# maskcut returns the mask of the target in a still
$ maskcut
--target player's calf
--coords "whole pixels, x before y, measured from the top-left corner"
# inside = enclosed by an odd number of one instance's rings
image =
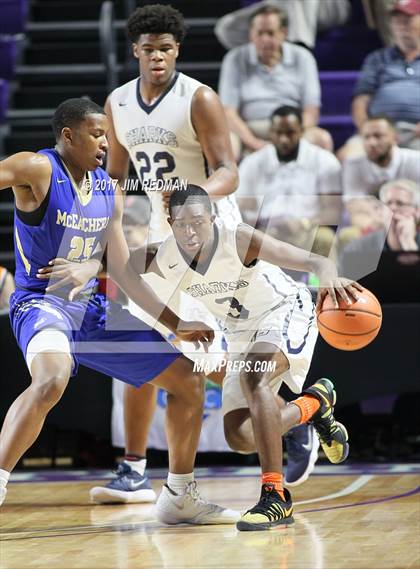
[[[250,454],[256,452],[256,448],[251,421],[250,414],[248,409],[237,409],[227,413],[224,417],[224,430],[225,438],[230,448],[234,451],[243,454]]]

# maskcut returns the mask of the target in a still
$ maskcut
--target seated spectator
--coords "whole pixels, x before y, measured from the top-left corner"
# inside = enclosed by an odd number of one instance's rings
[[[393,44],[393,42],[388,15],[390,10],[394,7],[396,0],[362,0],[367,26],[372,29],[377,29],[378,33],[384,44],[388,46]]]
[[[238,204],[246,220],[252,225],[258,225],[274,236],[318,253],[328,256],[333,239],[334,233],[330,227],[322,227],[318,229],[319,225],[337,225],[340,217],[341,191],[341,169],[340,164],[333,154],[310,143],[302,137],[303,133],[302,110],[292,107],[284,106],[275,110],[271,117],[270,136],[272,143],[245,158],[239,166],[240,182],[237,192]]]
[[[247,43],[249,35],[249,20],[254,13],[264,6],[274,6],[284,11],[287,15],[289,23],[287,36],[289,41],[303,44],[309,48],[314,48],[317,31],[322,31],[332,27],[343,25],[348,19],[350,12],[350,2],[345,0],[298,0],[263,0],[259,2],[248,1],[245,5],[249,6],[224,15],[216,22],[215,33],[221,44],[228,49]]]
[[[287,17],[283,11],[273,6],[263,6],[251,16],[250,27],[250,43],[232,49],[223,59],[219,84],[219,94],[226,111],[231,130],[235,135],[233,145],[237,158],[242,154],[241,144],[248,152],[258,150],[266,144],[269,137],[270,117],[273,111],[281,104],[303,108],[303,124],[306,130],[315,127],[318,121],[320,105],[320,84],[315,59],[307,49],[285,41],[287,33]],[[332,150],[332,140],[329,136],[330,148]]]
[[[368,223],[375,223],[376,216],[374,211],[376,207],[376,200],[366,199],[372,196],[378,197],[379,188],[386,182],[398,179],[408,179],[420,184],[420,152],[415,150],[400,148],[396,145],[396,134],[394,125],[387,117],[369,117],[360,130],[363,143],[364,155],[345,160],[343,164],[343,195],[350,218],[351,226],[365,232],[378,227],[372,226]],[[360,231],[355,231],[354,236],[360,235]]]
[[[369,115],[385,115],[391,118],[395,123],[398,136],[398,145],[415,149],[420,149],[420,104],[419,87],[420,65],[420,0],[399,0],[389,12],[390,24],[394,45],[373,52],[366,59],[359,78],[355,88],[352,109],[354,123],[360,131]],[[347,156],[362,152],[360,142],[353,140],[342,154]]]
[[[410,180],[396,180],[385,184],[379,190],[379,196],[382,207],[382,227],[349,243],[341,252],[339,258],[340,274],[353,278],[359,278],[367,275],[376,269],[382,251],[420,251],[420,233],[419,229],[420,213],[420,185]]]
[[[0,266],[0,311],[4,312],[8,310],[9,306],[9,300],[11,295],[15,289],[14,279],[12,275],[8,272],[6,268]]]
[[[420,185],[408,180],[398,180],[384,184],[379,193],[380,201],[389,209],[385,212],[390,215],[391,219],[384,247],[394,251],[418,251],[420,248],[420,233],[418,225],[420,220]],[[385,215],[385,225],[387,225],[386,219],[387,215]]]

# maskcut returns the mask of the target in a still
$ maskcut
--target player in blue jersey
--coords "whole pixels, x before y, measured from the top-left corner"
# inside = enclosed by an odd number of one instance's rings
[[[156,332],[121,307],[96,292],[96,274],[101,264],[101,252],[106,246],[108,269],[113,278],[133,300],[172,331],[178,339],[200,343],[213,342],[214,332],[200,322],[184,322],[160,301],[147,284],[131,269],[128,249],[122,229],[122,192],[101,168],[106,154],[108,121],[102,108],[86,99],[69,99],[59,106],[54,114],[53,124],[57,147],[36,153],[21,152],[0,163],[0,189],[12,187],[15,197],[15,218],[16,290],[11,299],[10,316],[16,339],[25,357],[31,376],[31,384],[14,402],[7,413],[0,436],[0,504],[4,499],[10,473],[20,458],[37,438],[48,412],[60,399],[70,378],[81,364],[136,386],[150,382],[168,391],[167,429],[169,453],[169,470],[165,511],[158,511],[159,520],[169,523],[234,523],[240,514],[206,502],[199,496],[193,476],[193,468],[203,413],[203,382],[192,371],[192,364]],[[181,496],[176,490],[187,482],[188,491]]]

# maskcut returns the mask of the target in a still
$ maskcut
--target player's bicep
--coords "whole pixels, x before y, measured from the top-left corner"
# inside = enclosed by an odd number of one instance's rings
[[[305,267],[309,258],[309,253],[292,245],[276,239],[268,235],[245,224],[238,225],[236,240],[238,253],[246,266],[258,259],[277,266],[299,270],[306,270]]]
[[[0,163],[0,189],[23,186],[32,188],[37,187],[42,183],[49,184],[51,173],[51,166],[47,157],[41,154],[29,152],[20,152],[6,159]]]
[[[222,105],[217,95],[213,91],[208,88],[201,88],[196,93],[193,100],[192,111],[192,122],[207,161],[211,169],[215,170],[221,166],[229,167],[235,163],[231,147],[229,130],[227,124],[227,118]]]

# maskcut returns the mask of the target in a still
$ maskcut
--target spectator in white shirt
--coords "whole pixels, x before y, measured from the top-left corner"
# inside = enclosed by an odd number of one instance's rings
[[[420,151],[400,147],[396,146],[396,132],[392,121],[386,117],[377,116],[369,118],[362,126],[361,133],[365,155],[347,159],[343,164],[343,195],[350,220],[351,227],[355,229],[354,236],[377,229],[377,200],[371,197],[377,198],[380,187],[387,182],[399,179],[406,179],[420,184]],[[351,235],[347,229],[346,234]]]
[[[271,143],[244,159],[239,167],[240,179],[239,187],[237,191],[238,203],[246,220],[252,225],[256,224],[274,236],[325,255],[329,254],[334,235],[330,225],[338,225],[340,217],[341,191],[341,167],[334,155],[302,138],[303,130],[302,110],[294,107],[284,106],[273,111],[270,122],[270,135]]]
[[[249,25],[249,43],[237,47],[229,51],[223,59],[219,83],[219,94],[227,115],[232,135],[233,146],[237,157],[244,151],[251,152],[259,149],[267,143],[270,124],[270,114],[280,105],[300,106],[303,110],[303,122],[308,134],[322,146],[326,146],[332,151],[332,139],[328,132],[317,127],[321,102],[320,84],[316,62],[312,54],[306,49],[286,41],[287,31],[287,16],[283,11],[275,6],[262,6],[251,15]]]
[[[367,275],[377,268],[382,251],[420,251],[420,232],[419,228],[420,214],[420,186],[411,180],[396,180],[385,184],[380,189],[378,202],[381,213],[382,222],[377,229],[347,244],[341,252],[339,258],[340,273],[352,279]]]

